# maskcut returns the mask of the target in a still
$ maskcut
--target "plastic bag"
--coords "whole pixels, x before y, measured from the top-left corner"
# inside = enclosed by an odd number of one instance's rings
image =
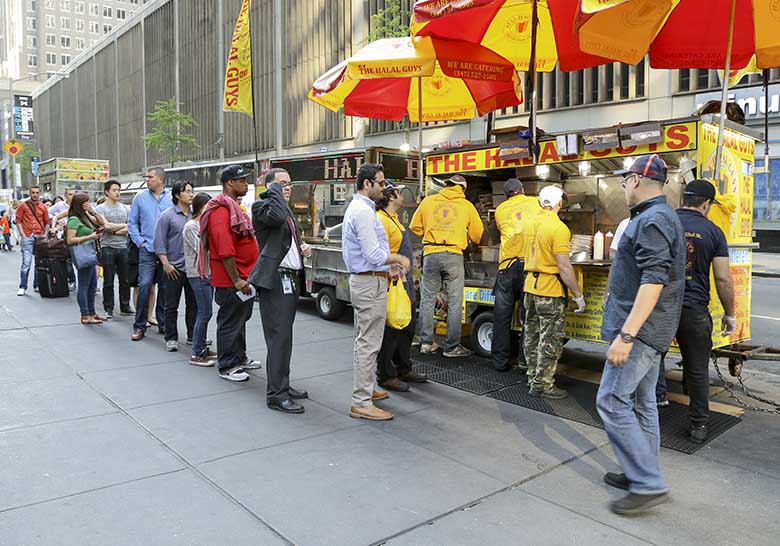
[[[387,302],[387,317],[386,319],[387,325],[394,329],[401,330],[409,325],[412,317],[411,302],[405,288],[403,283],[396,279],[391,282],[388,289]]]

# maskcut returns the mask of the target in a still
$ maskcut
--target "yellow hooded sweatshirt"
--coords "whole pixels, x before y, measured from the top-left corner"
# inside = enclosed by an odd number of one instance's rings
[[[457,185],[443,188],[439,193],[426,197],[420,204],[411,220],[410,227],[411,231],[423,239],[423,255],[444,252],[449,252],[461,254],[470,240],[478,245],[484,232],[484,225],[474,205],[466,199],[463,188]]]

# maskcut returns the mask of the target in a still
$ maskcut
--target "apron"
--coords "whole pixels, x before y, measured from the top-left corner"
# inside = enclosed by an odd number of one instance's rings
[[[414,261],[412,244],[410,239],[409,230],[403,230],[395,219],[384,211],[383,211],[393,222],[398,227],[402,234],[402,241],[398,253],[399,254],[408,258],[410,263],[410,269],[407,273],[405,287],[413,308],[416,300],[416,292],[414,286],[414,281],[412,275]]]

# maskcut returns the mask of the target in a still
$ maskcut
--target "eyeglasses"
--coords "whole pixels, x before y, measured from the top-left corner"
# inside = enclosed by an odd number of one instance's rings
[[[384,179],[382,180],[373,180],[371,181],[372,185],[375,184],[375,183],[380,185],[380,187],[384,187],[387,185],[387,181]]]

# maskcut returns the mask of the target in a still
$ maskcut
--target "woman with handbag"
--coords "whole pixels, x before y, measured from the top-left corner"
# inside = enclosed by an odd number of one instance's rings
[[[97,285],[98,244],[104,224],[103,218],[95,212],[87,194],[77,193],[72,198],[69,210],[66,232],[66,241],[70,248],[72,262],[77,270],[78,283],[77,292],[77,298],[81,314],[81,322],[86,325],[99,324],[108,319],[95,314],[95,297]]]

